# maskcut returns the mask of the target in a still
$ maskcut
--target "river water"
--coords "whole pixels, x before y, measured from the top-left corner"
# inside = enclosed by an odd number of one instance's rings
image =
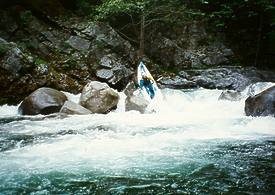
[[[17,106],[0,106],[0,194],[255,194],[274,194],[274,171],[275,117],[248,117],[244,115],[244,102],[249,93],[257,93],[275,84],[273,83],[259,83],[243,93],[243,98],[239,101],[218,100],[221,90],[198,89],[194,90],[182,90],[162,89],[164,99],[154,113],[141,114],[135,111],[125,112],[123,108],[123,94],[117,110],[106,115],[96,114],[81,116],[24,116],[17,115]],[[67,93],[70,99],[77,101],[78,97]]]

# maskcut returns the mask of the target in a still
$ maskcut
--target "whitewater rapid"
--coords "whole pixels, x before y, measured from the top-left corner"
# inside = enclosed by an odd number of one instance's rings
[[[17,112],[17,106],[9,106],[5,105],[0,107],[0,125],[1,139],[12,145],[0,153],[0,191],[17,178],[25,179],[34,174],[48,173],[54,171],[69,173],[78,173],[93,172],[93,174],[118,176],[123,175],[130,177],[138,175],[146,175],[153,172],[164,173],[168,170],[173,175],[173,170],[184,165],[186,172],[192,169],[191,162],[199,166],[212,162],[204,154],[217,149],[220,144],[245,143],[256,140],[274,139],[275,133],[275,117],[247,117],[244,113],[244,102],[251,91],[251,87],[242,92],[242,99],[238,101],[218,100],[222,90],[210,90],[204,89],[182,90],[162,89],[163,99],[155,113],[140,114],[136,111],[124,112],[124,105],[125,95],[121,94],[121,99],[117,110],[107,114],[78,115],[49,117],[37,116],[21,117]],[[258,83],[252,88],[255,94],[275,84],[273,83]],[[70,100],[77,102],[80,96],[66,93]],[[14,136],[20,137],[12,144],[6,141]],[[8,118],[14,118],[9,123]],[[223,163],[231,163],[224,160]],[[174,171],[176,175],[180,171]]]

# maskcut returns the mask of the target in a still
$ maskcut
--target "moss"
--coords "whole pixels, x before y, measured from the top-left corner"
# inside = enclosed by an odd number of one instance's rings
[[[9,49],[10,48],[6,45],[2,45],[4,44],[0,45],[0,56],[3,56]]]
[[[34,63],[35,65],[46,64],[47,62],[40,58],[36,58],[34,61]]]

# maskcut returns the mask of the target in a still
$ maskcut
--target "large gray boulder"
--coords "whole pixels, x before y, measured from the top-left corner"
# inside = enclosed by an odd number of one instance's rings
[[[86,85],[83,89],[80,99],[80,105],[88,109],[93,113],[107,113],[112,110],[116,108],[119,100],[119,94],[113,89],[108,86],[108,84],[96,81],[92,81]]]
[[[43,87],[38,89],[31,94],[27,97],[25,98],[21,104],[18,109],[19,113],[23,115],[32,115],[43,114],[45,115],[54,113],[59,112],[59,111],[67,99],[66,95],[63,93],[54,89],[50,88]]]
[[[245,102],[245,114],[248,116],[265,116],[270,115],[275,116],[275,86],[273,86],[256,95],[252,97],[248,97]]]
[[[146,111],[147,106],[149,105],[149,101],[148,101],[142,97],[141,96],[137,96],[133,95],[131,96],[127,96],[126,100],[125,101],[125,109],[126,111],[135,110],[140,112],[141,113],[145,113]]]
[[[83,115],[87,114],[91,114],[91,111],[83,107],[82,106],[71,101],[66,101],[60,110],[60,113],[71,114],[71,115],[74,114]]]

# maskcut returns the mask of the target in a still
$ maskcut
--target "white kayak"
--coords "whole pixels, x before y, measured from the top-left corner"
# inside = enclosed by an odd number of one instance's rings
[[[141,86],[141,93],[145,99],[147,99],[149,101],[156,98],[156,96],[158,96],[160,92],[160,89],[158,87],[156,82],[149,71],[148,71],[147,67],[142,63],[144,62],[140,62],[139,66],[138,64],[137,74],[137,78],[139,86]],[[150,88],[147,86],[142,85],[143,79],[143,75],[150,79],[151,84]]]

